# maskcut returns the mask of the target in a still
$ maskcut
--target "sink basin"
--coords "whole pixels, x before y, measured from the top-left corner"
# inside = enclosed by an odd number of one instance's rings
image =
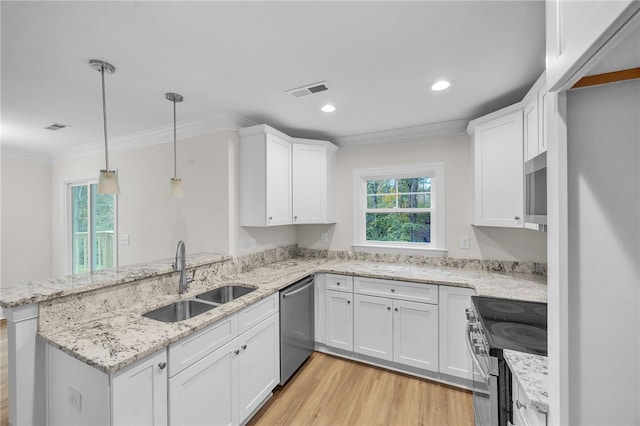
[[[217,288],[200,294],[195,297],[199,299],[214,303],[223,304],[231,301],[242,296],[254,291],[256,289],[253,288],[235,285],[230,285]]]
[[[202,302],[195,300],[182,300],[162,307],[146,313],[143,316],[156,320],[164,322],[176,322],[188,319],[215,308],[217,305]]]

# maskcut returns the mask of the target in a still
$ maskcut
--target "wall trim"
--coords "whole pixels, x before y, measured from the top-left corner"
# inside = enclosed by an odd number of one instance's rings
[[[368,145],[376,145],[431,139],[439,137],[459,135],[465,134],[468,120],[457,120],[388,130],[334,138],[334,143],[341,148],[346,148],[363,146]]]

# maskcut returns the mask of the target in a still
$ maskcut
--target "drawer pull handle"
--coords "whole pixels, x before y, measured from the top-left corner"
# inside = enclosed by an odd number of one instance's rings
[[[166,368],[167,364],[166,362],[160,362],[158,365],[159,369],[161,370],[165,368]]]

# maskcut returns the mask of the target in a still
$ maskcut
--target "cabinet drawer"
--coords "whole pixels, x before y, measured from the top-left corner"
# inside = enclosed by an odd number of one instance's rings
[[[354,292],[360,294],[388,297],[390,298],[434,304],[438,304],[438,286],[430,284],[422,284],[396,281],[372,278],[354,277]]]
[[[274,293],[274,294],[247,307],[239,312],[239,332],[242,333],[256,325],[279,310],[279,293]]]
[[[216,350],[226,343],[238,336],[238,315],[235,314],[204,329],[169,346],[168,355],[169,353],[169,377],[173,376]]]
[[[326,290],[332,290],[348,292],[353,292],[353,277],[349,276],[333,274],[326,274]]]

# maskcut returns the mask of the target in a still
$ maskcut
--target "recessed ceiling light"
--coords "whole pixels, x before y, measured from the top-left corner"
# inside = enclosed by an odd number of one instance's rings
[[[434,91],[441,91],[447,89],[450,85],[451,84],[449,81],[445,80],[439,80],[432,85],[431,88]]]
[[[321,110],[324,112],[334,112],[336,108],[333,105],[329,104],[325,104],[327,105],[322,106]]]

